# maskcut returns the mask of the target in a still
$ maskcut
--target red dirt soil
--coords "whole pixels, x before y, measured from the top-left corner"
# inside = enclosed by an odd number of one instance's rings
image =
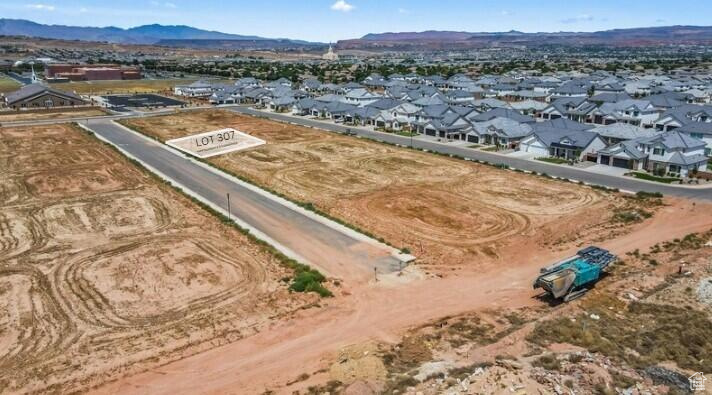
[[[319,310],[303,310],[291,320],[277,323],[257,335],[109,384],[94,391],[103,394],[130,393],[174,394],[179,393],[259,393],[267,389],[286,394],[314,383],[307,379],[287,388],[285,384],[305,372],[311,373],[323,368],[341,347],[370,340],[397,342],[400,334],[408,328],[433,319],[473,311],[503,307],[513,308],[542,305],[530,283],[540,267],[565,255],[523,240],[516,250],[510,253],[511,267],[490,265],[485,268],[464,269],[455,276],[438,279],[429,278],[399,285],[385,278],[376,283],[359,284],[343,292]],[[668,199],[668,205],[660,209],[652,219],[636,226],[629,233],[599,245],[621,255],[628,251],[648,248],[654,244],[692,233],[709,230],[712,225],[712,205],[707,203]],[[573,253],[576,247],[572,247],[564,253]]]

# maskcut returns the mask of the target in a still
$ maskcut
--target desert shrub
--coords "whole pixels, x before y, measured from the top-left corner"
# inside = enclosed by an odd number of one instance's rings
[[[547,354],[542,356],[536,360],[532,362],[532,365],[536,367],[541,367],[548,370],[558,371],[561,367],[560,362],[555,356],[551,354]]]
[[[319,272],[308,267],[301,267],[297,269],[291,285],[290,285],[289,289],[296,292],[314,292],[323,297],[333,296],[333,294],[321,284],[325,281],[325,277]]]
[[[663,194],[659,192],[654,192],[638,191],[635,196],[640,199],[658,198],[662,198]]]
[[[693,371],[701,371],[712,358],[712,323],[705,314],[699,311],[673,306],[633,302],[627,308],[627,312],[622,316],[615,315],[602,307],[597,313],[602,317],[598,320],[591,320],[582,315],[575,321],[565,317],[539,322],[528,338],[529,342],[543,346],[552,343],[569,343],[626,362],[635,368],[642,368],[666,361],[674,361],[679,367]],[[627,352],[632,349],[635,353]]]

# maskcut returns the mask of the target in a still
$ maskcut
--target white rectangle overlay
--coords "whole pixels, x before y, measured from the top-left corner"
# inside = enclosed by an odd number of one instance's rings
[[[247,149],[266,144],[266,141],[260,139],[231,128],[226,128],[218,130],[166,141],[167,145],[199,158],[206,158],[231,152]]]

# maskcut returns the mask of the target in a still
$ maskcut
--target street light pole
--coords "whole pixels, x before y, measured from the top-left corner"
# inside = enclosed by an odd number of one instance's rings
[[[231,221],[231,211],[230,200],[230,196],[228,192],[227,195],[227,200],[228,216],[228,220]]]

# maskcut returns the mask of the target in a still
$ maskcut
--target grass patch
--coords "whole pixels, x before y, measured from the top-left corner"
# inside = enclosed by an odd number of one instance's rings
[[[12,92],[18,90],[21,86],[21,84],[15,80],[3,74],[0,74],[0,93],[7,93]]]
[[[538,157],[534,160],[555,164],[568,164],[570,160],[554,157]]]
[[[469,145],[468,148],[479,148],[483,146],[480,144],[471,144],[473,145]]]
[[[489,147],[481,148],[481,151],[491,152],[495,152],[499,151],[499,148],[496,146],[491,146]]]
[[[50,84],[52,88],[69,91],[74,91],[79,94],[106,94],[129,93],[155,93],[170,90],[177,85],[186,85],[196,81],[198,79],[175,79],[147,80],[143,79],[141,80],[123,80],[101,81],[75,82]]]
[[[330,297],[334,295],[322,285],[326,279],[321,273],[314,269],[313,269],[306,265],[301,264],[297,264],[295,271],[295,275],[289,289],[296,292],[313,292],[318,294],[323,297]]]
[[[633,172],[629,174],[636,178],[651,181],[669,184],[676,182],[680,182],[680,178],[667,177],[663,177],[655,176],[650,174],[639,172]]]
[[[646,199],[650,199],[663,198],[663,194],[659,192],[652,192],[640,191],[635,194],[636,198],[645,200]]]

